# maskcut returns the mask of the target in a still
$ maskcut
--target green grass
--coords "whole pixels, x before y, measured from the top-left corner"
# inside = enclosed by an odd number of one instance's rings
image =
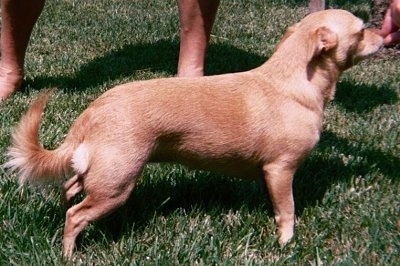
[[[212,265],[318,264],[337,265],[400,265],[400,126],[400,58],[370,58],[345,73],[338,84],[336,98],[326,109],[324,131],[320,143],[296,174],[294,188],[298,220],[294,240],[282,249],[277,245],[271,205],[260,182],[252,182],[222,177],[208,172],[194,171],[175,165],[153,165],[146,168],[143,176],[126,205],[108,217],[89,226],[79,237],[77,251],[74,255],[74,265],[191,265],[195,264]],[[7,102],[0,105],[0,164],[5,161],[4,152],[9,144],[10,130],[39,92],[51,87],[57,87],[58,91],[48,104],[39,136],[46,147],[53,148],[62,141],[71,123],[90,102],[107,89],[122,82],[175,75],[178,50],[178,17],[176,1],[132,1],[128,0],[100,1],[48,1],[33,34],[26,59],[26,80],[24,89]],[[71,264],[61,259],[61,241],[64,219],[58,186],[53,185],[43,188],[18,188],[16,177],[0,168],[0,265],[54,265]],[[225,1],[221,4],[212,35],[206,66],[207,75],[246,70],[259,65],[270,55],[286,26],[296,22],[306,14],[306,1],[277,0]],[[345,8],[368,20],[370,11],[369,0],[353,1],[326,1],[330,7]]]

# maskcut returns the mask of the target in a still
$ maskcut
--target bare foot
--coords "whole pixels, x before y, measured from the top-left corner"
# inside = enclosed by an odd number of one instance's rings
[[[21,70],[14,71],[3,67],[0,67],[0,102],[5,100],[18,89],[19,89],[22,83],[23,77],[23,71]]]

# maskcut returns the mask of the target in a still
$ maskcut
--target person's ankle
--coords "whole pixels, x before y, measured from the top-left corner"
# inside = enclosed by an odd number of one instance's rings
[[[180,77],[199,77],[204,76],[204,72],[202,67],[182,67],[184,68],[179,68],[177,72],[177,76]]]
[[[22,83],[23,79],[23,70],[20,69],[14,70],[1,66],[0,67],[0,101],[6,100],[11,95],[17,90],[19,89]]]

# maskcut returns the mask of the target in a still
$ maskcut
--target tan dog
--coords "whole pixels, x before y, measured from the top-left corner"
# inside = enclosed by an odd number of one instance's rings
[[[90,105],[75,121],[62,145],[54,151],[47,151],[38,144],[38,130],[41,116],[48,94],[35,101],[12,134],[12,145],[8,153],[9,161],[4,165],[18,171],[20,183],[48,180],[52,177],[62,178],[64,174],[75,174],[64,185],[65,198],[69,201],[83,189],[86,195],[83,201],[67,210],[64,232],[63,252],[67,257],[72,254],[77,236],[87,224],[111,212],[124,203],[130,194],[146,163],[170,161],[243,178],[264,177],[272,201],[281,245],[292,238],[295,223],[292,189],[292,178],[300,163],[317,143],[321,132],[324,106],[333,97],[336,83],[341,72],[350,67],[359,60],[377,51],[382,43],[382,38],[369,30],[364,30],[362,21],[345,10],[327,10],[311,14],[295,25],[289,28],[269,60],[258,68],[245,72],[198,78],[172,78],[133,82],[118,86],[106,92]]]

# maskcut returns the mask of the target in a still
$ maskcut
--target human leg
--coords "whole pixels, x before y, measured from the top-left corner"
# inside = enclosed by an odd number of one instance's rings
[[[0,42],[1,46],[0,77],[0,100],[4,100],[16,90],[22,84],[25,54],[32,30],[45,4],[45,0],[1,0],[1,15],[2,19],[1,36]]]
[[[325,0],[309,0],[308,6],[309,10],[310,13],[323,10],[325,9]]]
[[[204,73],[204,65],[205,55],[211,31],[215,18],[219,4],[219,0],[178,0],[178,4],[180,21],[180,46],[178,68],[177,76],[202,76]]]

